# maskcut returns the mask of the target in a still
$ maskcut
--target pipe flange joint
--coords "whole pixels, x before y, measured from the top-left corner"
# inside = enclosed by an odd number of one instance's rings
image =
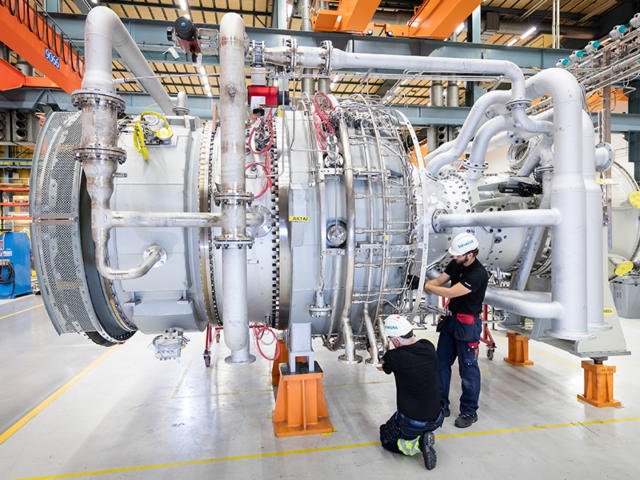
[[[332,57],[332,53],[333,49],[332,42],[328,40],[326,40],[321,43],[321,47],[325,50],[324,54],[325,58],[325,64],[324,68],[320,73],[327,76],[331,74],[332,64],[331,65]]]
[[[147,247],[143,253],[143,259],[146,260],[155,250],[160,249],[160,259],[156,262],[152,268],[160,268],[166,263],[167,259],[167,253],[165,249],[158,245],[154,244]]]
[[[331,305],[320,306],[314,305],[309,306],[309,315],[313,318],[329,317],[332,313],[332,309]]]
[[[603,149],[607,151],[608,155],[607,161],[604,164],[596,166],[596,171],[600,173],[607,171],[611,167],[614,162],[615,158],[615,153],[613,147],[608,143],[604,142],[600,142],[600,143],[596,145],[596,150]]]
[[[246,248],[251,249],[253,245],[254,241],[250,236],[244,235],[221,235],[214,237],[213,242],[216,249],[225,249],[234,248],[241,249]]]
[[[255,41],[251,41],[252,61],[252,66],[255,67],[262,68],[264,65],[264,53],[265,43],[264,41],[260,42]]]
[[[297,60],[298,54],[297,49],[298,47],[296,38],[289,38],[285,40],[285,45],[289,50],[290,63],[288,67],[290,71],[294,72],[297,68]]]
[[[486,171],[489,167],[489,165],[486,161],[482,164],[473,164],[469,162],[469,161],[465,159],[462,163],[463,166],[465,170]]]
[[[541,165],[536,168],[536,172],[544,173],[545,172],[553,172],[554,170],[554,165],[550,163],[546,163],[548,164]]]
[[[530,107],[532,102],[528,99],[524,98],[520,98],[518,99],[514,99],[509,101],[505,103],[505,108],[506,106],[507,110],[511,112],[514,109],[525,109]]]
[[[249,235],[253,238],[260,238],[265,236],[271,232],[273,223],[273,218],[271,212],[271,210],[262,205],[253,205],[247,208],[247,212],[256,213],[262,215],[263,219],[262,223],[259,225],[254,227],[250,226],[247,227],[247,231]]]
[[[216,206],[225,205],[241,205],[245,204],[250,207],[254,199],[253,193],[248,192],[228,191],[223,192],[214,192],[214,202]]]
[[[190,111],[190,109],[185,107],[182,107],[174,106],[172,110],[173,110],[174,115],[180,116],[184,116],[189,115]]]
[[[116,94],[90,90],[75,90],[71,96],[72,103],[76,108],[81,109],[86,106],[98,106],[96,107],[112,106],[116,107],[118,113],[124,113],[126,107],[126,103],[123,98]]]
[[[439,222],[440,217],[447,214],[447,211],[443,209],[438,209],[434,211],[432,218],[432,227],[435,233],[442,233],[446,231],[446,228],[440,227]]]
[[[76,159],[82,162],[85,161],[101,160],[112,161],[116,161],[120,164],[123,164],[126,160],[126,152],[124,149],[116,147],[103,147],[81,146],[73,147],[73,153]]]

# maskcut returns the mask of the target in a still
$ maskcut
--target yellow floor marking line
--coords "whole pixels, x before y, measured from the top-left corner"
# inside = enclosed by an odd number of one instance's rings
[[[0,320],[3,319],[10,317],[14,315],[28,311],[39,307],[41,307],[45,304],[40,304],[17,312],[11,313],[11,314],[0,317]]]
[[[112,347],[105,353],[81,372],[45,400],[6,431],[0,436],[0,445],[9,438],[45,408],[72,386],[115,351],[121,345],[117,345]]]
[[[199,465],[232,461],[256,459],[312,453],[379,446],[381,442],[370,442],[365,443],[326,447],[256,454],[179,462],[113,469],[82,472],[66,474],[34,477],[26,477],[18,480],[51,480],[82,477],[96,475],[101,475],[132,472],[177,467]],[[519,428],[465,433],[446,435],[437,435],[435,439],[443,439],[521,432],[591,425],[623,422],[640,421],[640,417],[628,418],[558,424]]]
[[[184,397],[176,397],[195,359],[198,355],[200,348],[206,337],[206,331],[202,336],[196,347],[195,351],[186,368],[183,373],[175,390],[170,398],[172,399],[181,398],[186,398]]]

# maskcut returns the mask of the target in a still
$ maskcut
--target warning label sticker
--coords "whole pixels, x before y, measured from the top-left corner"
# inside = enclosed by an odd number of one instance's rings
[[[309,222],[309,217],[307,216],[290,216],[289,219],[290,222]]]

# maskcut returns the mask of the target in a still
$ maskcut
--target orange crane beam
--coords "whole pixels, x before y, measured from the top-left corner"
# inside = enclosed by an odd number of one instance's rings
[[[0,91],[4,91],[24,87],[49,88],[58,88],[56,84],[49,79],[45,77],[26,76],[12,65],[8,62],[0,58]]]
[[[6,1],[4,6],[0,6],[0,41],[6,45],[39,71],[46,76],[48,80],[70,94],[75,90],[80,89],[84,67],[84,63],[80,56],[76,47],[64,39],[64,34],[44,11],[38,11],[26,0]],[[36,8],[42,8],[35,4]]]
[[[360,33],[366,30],[373,16],[379,5],[381,0],[329,0],[329,3],[339,3],[337,10],[329,10],[317,9],[315,3],[311,13],[311,22],[314,30],[319,31],[332,32],[336,31],[341,32],[356,32]]]
[[[370,23],[380,3],[380,0],[329,0],[329,3],[337,3],[339,7],[335,10],[327,10],[317,9],[315,2],[311,12],[311,21],[315,31],[364,33],[375,27],[381,27],[389,36],[400,37],[416,37],[437,39],[442,40],[450,37],[455,30],[478,6],[482,4],[482,0],[425,0],[415,11],[414,15],[406,25],[398,25],[379,23]]]

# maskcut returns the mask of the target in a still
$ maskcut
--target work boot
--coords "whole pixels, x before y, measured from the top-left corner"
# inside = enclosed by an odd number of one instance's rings
[[[478,418],[477,414],[469,415],[460,414],[458,418],[455,421],[454,425],[459,428],[466,428],[470,426],[474,423],[477,422]]]
[[[433,446],[435,442],[435,436],[433,432],[425,432],[420,438],[419,444],[427,470],[431,470],[435,468],[437,460],[436,452]]]
[[[446,406],[444,406],[442,410],[443,412],[444,417],[450,417],[450,409],[448,405]]]

